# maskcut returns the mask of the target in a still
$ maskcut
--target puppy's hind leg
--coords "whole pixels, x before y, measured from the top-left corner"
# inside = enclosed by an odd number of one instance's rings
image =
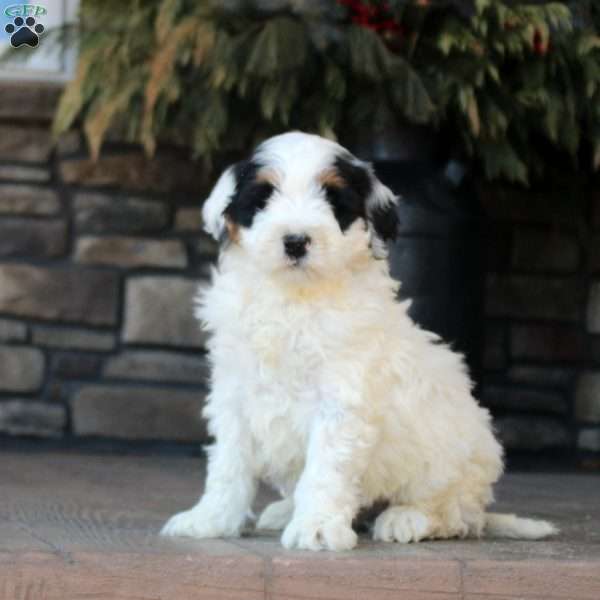
[[[290,496],[279,501],[274,502],[268,505],[262,512],[256,524],[257,529],[278,530],[284,529],[292,518],[294,507],[293,497]]]
[[[394,541],[402,543],[417,542],[424,539],[441,539],[475,537],[479,537],[484,523],[483,501],[479,498],[451,495],[447,489],[441,496],[431,499],[423,505],[412,506],[408,505],[398,505],[390,507],[377,518],[374,529],[374,539],[382,541]]]
[[[400,506],[396,505],[388,508],[379,515],[375,522],[373,535],[374,539],[379,541],[404,543],[417,542],[430,536],[434,530],[432,517],[428,515],[425,511],[409,506]]]

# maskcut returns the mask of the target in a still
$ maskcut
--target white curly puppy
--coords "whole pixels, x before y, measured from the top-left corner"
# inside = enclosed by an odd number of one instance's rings
[[[502,451],[491,430],[489,413],[475,402],[463,360],[434,335],[419,328],[407,315],[407,305],[396,301],[398,284],[388,275],[385,243],[396,235],[396,196],[376,178],[372,168],[335,143],[317,136],[294,132],[271,138],[258,147],[253,157],[226,170],[203,207],[206,230],[223,243],[211,287],[200,294],[198,315],[212,335],[209,345],[212,368],[212,388],[204,413],[216,442],[210,449],[205,493],[194,508],[171,517],[161,533],[201,538],[238,536],[250,512],[259,479],[272,484],[284,499],[268,506],[257,522],[258,528],[283,529],[282,544],[288,548],[348,550],[358,543],[351,524],[360,508],[384,499],[390,505],[374,522],[374,538],[382,541],[415,542],[423,539],[491,535],[536,539],[556,532],[550,523],[484,512],[492,497],[492,485],[502,472]]]

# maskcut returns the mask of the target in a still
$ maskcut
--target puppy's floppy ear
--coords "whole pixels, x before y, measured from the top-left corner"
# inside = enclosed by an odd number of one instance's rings
[[[388,253],[387,250],[387,242],[396,240],[398,234],[399,222],[397,214],[397,204],[400,197],[396,195],[376,177],[372,170],[372,188],[371,193],[367,199],[366,208],[369,230],[371,234],[371,247],[375,258],[386,258]]]
[[[226,228],[225,219],[223,214],[230,202],[236,189],[235,164],[225,170],[218,180],[211,193],[204,203],[202,210],[202,214],[204,225],[204,229],[218,241],[222,239]]]
[[[275,188],[275,183],[269,179],[268,174],[260,173],[262,165],[254,159],[239,162],[229,167],[221,176],[204,205],[202,213],[205,230],[219,241],[229,238],[231,240],[237,239],[239,227],[249,228],[258,212],[264,209]]]

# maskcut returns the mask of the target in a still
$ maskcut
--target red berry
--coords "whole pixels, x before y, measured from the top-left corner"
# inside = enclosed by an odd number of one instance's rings
[[[543,56],[547,54],[549,47],[549,40],[545,40],[542,34],[539,30],[536,30],[534,34],[533,43],[533,49],[536,54],[540,56]]]

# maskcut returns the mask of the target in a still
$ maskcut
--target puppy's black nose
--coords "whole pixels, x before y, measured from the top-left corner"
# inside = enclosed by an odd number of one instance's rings
[[[284,248],[287,256],[294,259],[299,259],[306,255],[308,246],[310,243],[310,237],[306,235],[286,235],[283,239]]]

